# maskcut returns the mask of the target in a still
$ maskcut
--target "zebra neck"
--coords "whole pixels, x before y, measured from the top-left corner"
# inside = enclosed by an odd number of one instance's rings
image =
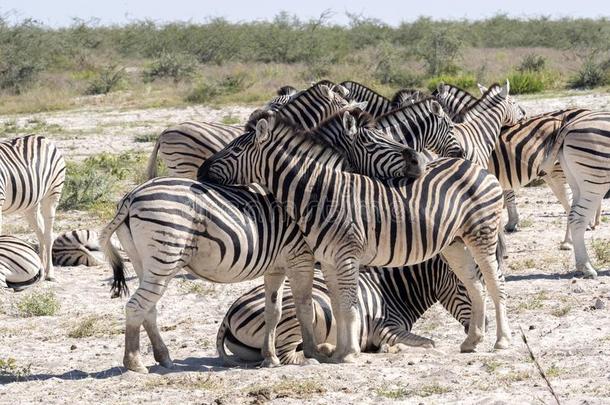
[[[391,112],[380,117],[376,122],[376,126],[391,137],[396,141],[405,145],[419,152],[428,147],[426,143],[431,133],[436,130],[436,126],[432,125],[432,116],[417,106],[409,106]]]

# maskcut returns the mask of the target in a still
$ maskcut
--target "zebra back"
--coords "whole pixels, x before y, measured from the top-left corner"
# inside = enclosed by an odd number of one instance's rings
[[[53,265],[62,266],[77,266],[81,265],[88,266],[96,266],[101,264],[100,260],[95,256],[101,256],[101,248],[99,244],[98,236],[97,232],[89,230],[74,230],[60,235],[55,239],[52,250]]]
[[[461,114],[470,109],[471,106],[475,104],[478,99],[468,92],[456,86],[440,83],[432,93],[432,96],[439,101],[445,111],[454,122],[458,123],[462,122],[463,118]]]

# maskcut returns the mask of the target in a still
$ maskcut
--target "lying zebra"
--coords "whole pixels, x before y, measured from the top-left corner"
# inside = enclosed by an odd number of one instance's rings
[[[404,268],[361,268],[359,279],[359,315],[361,319],[360,344],[362,352],[378,351],[386,345],[404,344],[408,346],[433,347],[434,341],[411,333],[412,326],[428,308],[438,301],[468,330],[471,311],[471,302],[463,285],[439,255],[425,262]],[[235,301],[226,314],[218,331],[216,344],[218,353],[224,364],[231,366],[251,366],[260,365],[264,359],[261,354],[264,337],[264,286],[260,285],[249,291]],[[301,364],[304,360],[299,324],[296,318],[294,299],[288,286],[284,286],[282,309],[282,315],[276,331],[276,350],[281,364]],[[336,345],[336,323],[332,313],[329,293],[320,272],[316,271],[313,290],[314,330],[317,342]],[[237,360],[227,354],[225,346],[234,354]]]
[[[97,232],[89,230],[74,230],[60,235],[55,239],[52,250],[52,254],[53,264],[57,266],[76,266],[83,265],[88,267],[101,265],[103,258],[103,254],[99,244]]]
[[[44,268],[41,260],[36,250],[29,244],[13,236],[4,235],[0,237],[0,287],[11,288],[15,291],[20,291],[36,283],[41,280],[44,273]]]

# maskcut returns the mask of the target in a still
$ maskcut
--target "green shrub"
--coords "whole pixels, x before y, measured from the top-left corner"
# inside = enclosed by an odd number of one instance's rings
[[[144,154],[134,154],[129,152],[118,155],[113,155],[105,153],[90,157],[79,163],[75,162],[68,162],[66,166],[66,179],[59,208],[63,210],[77,209],[88,210],[107,210],[108,203],[112,203],[116,200],[114,193],[117,189],[119,182],[127,179],[138,182],[141,178],[147,158]]]
[[[204,103],[209,102],[223,95],[240,93],[252,84],[245,73],[237,73],[235,74],[228,75],[215,83],[201,82],[194,87],[185,98],[185,101],[193,103]]]
[[[436,76],[444,74],[455,74],[457,70],[456,61],[459,56],[462,46],[462,42],[460,38],[453,30],[446,28],[436,28],[425,34],[420,42],[417,52],[418,56],[423,60],[426,66],[427,73],[432,76]]]
[[[522,60],[520,64],[517,68],[517,71],[522,72],[541,72],[545,70],[546,66],[546,58],[540,55],[532,53],[525,56]]]
[[[146,134],[142,134],[134,136],[134,141],[138,143],[141,143],[156,142],[159,137],[160,133],[150,133]]]
[[[13,358],[10,357],[6,359],[0,358],[0,377],[7,377],[12,380],[18,381],[28,377],[31,373],[31,365],[23,366],[17,365],[17,361]]]
[[[589,58],[583,64],[581,68],[575,76],[570,79],[569,86],[573,88],[581,89],[586,88],[593,88],[602,86],[608,83],[608,78],[602,64],[596,63],[593,59]]]
[[[192,89],[186,97],[185,101],[192,103],[205,103],[210,101],[214,99],[221,94],[220,90],[216,85],[204,82],[200,82]]]
[[[472,89],[476,87],[477,80],[474,75],[468,74],[454,76],[452,75],[444,75],[433,77],[427,80],[426,85],[429,91],[433,91],[437,89],[439,83],[450,84],[459,87],[463,89]],[[512,88],[512,82],[511,84],[511,90]]]
[[[109,65],[102,68],[95,78],[89,82],[84,94],[91,95],[106,94],[119,88],[123,83],[125,79],[125,69],[114,65]]]
[[[545,89],[545,81],[544,76],[540,73],[528,71],[526,72],[515,72],[509,75],[508,79],[510,83],[510,94],[524,94],[539,93]]]
[[[61,306],[54,292],[50,291],[44,292],[35,292],[25,296],[18,301],[17,306],[18,314],[23,317],[44,316],[51,316],[56,314],[59,310]]]
[[[181,53],[164,52],[149,65],[143,73],[144,81],[147,82],[151,82],[155,80],[169,78],[176,82],[192,77],[195,71],[196,61],[194,57],[190,55]]]

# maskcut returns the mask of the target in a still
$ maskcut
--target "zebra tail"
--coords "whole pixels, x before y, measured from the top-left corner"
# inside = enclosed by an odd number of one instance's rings
[[[224,366],[233,367],[257,367],[261,365],[262,361],[263,360],[250,362],[246,361],[241,362],[234,360],[240,356],[229,356],[225,349],[225,343],[227,339],[231,340],[234,346],[239,346],[242,348],[239,342],[233,336],[228,326],[227,320],[226,316],[219,328],[217,335],[216,344],[217,351],[221,361]],[[249,351],[250,348],[242,347],[244,349]]]
[[[568,117],[564,115],[564,116],[558,130],[551,136],[549,138],[546,142],[542,164],[540,165],[539,176],[550,174],[557,159],[557,157],[569,130],[570,129],[566,128],[569,123]]]
[[[129,291],[125,277],[125,269],[123,261],[117,249],[111,242],[111,235],[128,219],[128,195],[121,200],[117,212],[111,222],[104,228],[100,234],[99,242],[113,270],[113,282],[111,288],[111,297],[115,298],[128,295]]]
[[[43,269],[40,269],[36,275],[32,278],[26,281],[22,282],[15,282],[5,281],[5,283],[8,288],[12,288],[15,292],[21,291],[33,285],[38,283],[42,279]]]
[[[149,180],[154,178],[157,177],[157,159],[160,142],[160,137],[156,142],[154,147],[152,151],[148,162],[146,171],[147,175],[147,177]]]

